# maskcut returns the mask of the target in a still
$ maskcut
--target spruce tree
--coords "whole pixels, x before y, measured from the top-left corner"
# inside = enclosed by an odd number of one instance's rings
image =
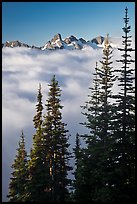
[[[91,168],[90,160],[89,162],[90,152],[89,143],[91,143],[91,134],[92,136],[92,141],[95,143],[97,140],[98,131],[96,130],[100,127],[97,127],[97,118],[99,115],[99,92],[100,88],[99,87],[100,83],[98,74],[97,73],[98,68],[98,64],[96,61],[95,73],[93,74],[94,76],[93,83],[93,87],[88,88],[91,92],[92,93],[87,96],[89,97],[89,101],[86,102],[84,106],[81,106],[84,111],[81,113],[87,118],[86,122],[82,123],[81,124],[85,126],[89,130],[89,134],[80,135],[76,137],[76,145],[75,149],[76,167],[77,165],[75,172],[75,197],[78,202],[90,201],[91,202],[92,201],[91,194],[92,189],[91,191],[92,186],[90,183],[90,178],[89,180]],[[79,142],[78,138],[81,137],[85,139],[88,146],[85,150],[85,148],[79,148],[77,143]]]
[[[80,140],[78,132],[76,135],[76,141],[74,149],[73,147],[75,158],[75,166],[74,173],[73,173],[75,178],[73,186],[74,186],[75,193],[74,194],[74,200],[78,201],[78,200],[80,196],[80,189],[81,179],[79,173],[80,164],[79,166],[80,160]]]
[[[41,84],[39,84],[38,94],[37,97],[36,114],[33,119],[35,130],[36,128],[36,132],[33,137],[33,148],[32,148],[30,153],[29,168],[29,183],[28,187],[29,197],[29,201],[34,202],[44,202],[46,199],[47,201],[50,199],[49,186],[49,177],[48,164],[46,161],[46,155],[47,151],[45,145],[45,141],[43,137],[42,123],[43,121],[42,117],[43,105],[42,101]]]
[[[101,68],[96,67],[95,79],[93,81],[93,88],[91,88],[91,93],[89,96],[89,100],[86,105],[82,107],[85,111],[83,114],[86,116],[87,120],[83,125],[89,129],[90,133],[85,136],[87,145],[87,149],[84,150],[83,156],[85,162],[83,163],[84,167],[83,172],[86,172],[85,177],[85,182],[88,186],[87,191],[90,201],[101,202],[107,202],[111,201],[111,190],[113,183],[111,177],[112,172],[111,167],[111,149],[112,151],[114,141],[113,134],[114,129],[113,124],[113,113],[114,109],[112,103],[112,90],[113,84],[116,79],[113,72],[113,67],[111,67],[112,61],[110,61],[112,57],[112,51],[108,39],[108,34],[105,40],[103,52],[103,60],[99,62],[102,64]]]
[[[120,60],[116,61],[122,63],[122,67],[115,71],[119,72],[118,84],[121,88],[119,92],[115,97],[116,98],[117,106],[115,120],[115,125],[116,129],[115,134],[116,141],[115,148],[117,149],[115,170],[117,179],[115,186],[116,191],[115,193],[116,201],[133,201],[135,197],[135,96],[134,77],[134,73],[135,69],[130,65],[135,61],[131,57],[130,53],[135,50],[131,48],[131,41],[132,43],[131,36],[129,34],[131,30],[131,26],[128,25],[129,20],[128,15],[128,10],[126,7],[125,12],[124,23],[123,32],[124,30],[123,40],[123,44],[122,48],[118,48],[119,51],[123,53]]]
[[[98,62],[96,62],[95,73],[93,73],[94,78],[93,79],[93,87],[90,87],[89,89],[91,93],[88,95],[89,99],[89,101],[85,102],[85,105],[80,107],[86,112],[82,112],[82,113],[85,117],[86,115],[87,121],[83,123],[80,123],[85,126],[85,127],[89,129],[89,130],[93,137],[94,135],[96,141],[96,136],[98,133],[99,128],[98,125],[98,118],[100,114],[100,96],[101,95],[100,88],[101,79],[99,77],[99,72],[98,74],[99,69],[98,66]],[[90,143],[89,142],[91,138],[89,135],[84,135],[84,138],[86,138],[86,143]]]
[[[85,202],[92,201],[90,195],[89,174],[90,174],[89,167],[88,169],[89,165],[87,153],[85,149],[80,147],[80,136],[77,132],[76,139],[76,144],[74,149],[75,159],[74,179],[74,184],[73,182],[74,189],[74,193],[73,198],[75,202]]]
[[[61,91],[57,81],[54,75],[51,81],[51,84],[49,84],[49,89],[48,98],[46,101],[45,105],[47,110],[44,116],[43,126],[43,130],[44,138],[46,138],[46,144],[48,148],[47,159],[49,163],[50,167],[50,185],[52,196],[51,201],[65,201],[68,192],[67,187],[69,180],[67,177],[68,171],[72,169],[71,168],[68,164],[70,154],[68,150],[69,145],[68,142],[68,136],[65,134],[69,131],[65,129],[66,124],[62,122],[62,115],[61,110],[63,107],[61,104],[61,98],[60,100],[61,92]]]
[[[28,168],[27,157],[27,153],[25,149],[25,142],[23,130],[22,129],[21,139],[20,137],[19,144],[17,150],[17,154],[15,158],[14,162],[11,167],[12,167],[13,170],[11,180],[9,186],[9,192],[7,196],[8,197],[10,202],[26,202],[28,199],[27,187],[28,183]]]

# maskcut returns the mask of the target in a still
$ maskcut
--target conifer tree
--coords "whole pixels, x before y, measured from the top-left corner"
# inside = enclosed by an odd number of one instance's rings
[[[91,191],[92,185],[91,187],[89,176],[90,176],[91,166],[89,159],[91,151],[90,153],[89,149],[90,149],[88,144],[91,143],[91,134],[92,136],[92,141],[95,143],[97,140],[98,133],[97,118],[99,115],[99,92],[100,88],[99,87],[100,83],[98,73],[97,75],[98,69],[98,64],[96,61],[95,73],[93,74],[95,77],[93,80],[93,87],[91,87],[88,89],[92,92],[90,93],[92,94],[88,95],[89,99],[90,100],[86,102],[84,106],[81,106],[84,111],[84,112],[81,113],[86,116],[87,120],[86,122],[82,123],[81,124],[85,126],[88,130],[89,128],[89,134],[79,135],[81,137],[86,139],[86,144],[87,142],[88,147],[87,149],[81,148],[78,152],[80,153],[77,153],[76,148],[75,151],[76,165],[77,167],[75,171],[75,198],[76,198],[78,202],[90,201],[91,202],[92,200],[91,195]],[[77,144],[76,147],[77,149]]]
[[[25,142],[23,130],[22,131],[22,132],[18,147],[17,152],[17,154],[15,158],[14,162],[11,167],[13,168],[12,176],[9,186],[9,192],[7,196],[8,197],[10,202],[26,202],[28,198],[27,188],[28,182],[28,168],[27,157],[27,153],[25,149]]]
[[[73,183],[75,191],[74,196],[74,198],[77,202],[78,200],[80,196],[79,197],[80,192],[80,188],[81,180],[79,173],[79,169],[80,157],[80,140],[78,132],[76,135],[76,140],[75,147],[73,148],[75,156],[75,168],[74,173],[73,173],[75,177],[74,184]]]
[[[129,34],[131,30],[131,26],[128,25],[129,20],[128,15],[128,10],[126,6],[125,10],[124,25],[123,29],[124,33],[123,37],[123,47],[117,49],[123,53],[120,60],[116,61],[122,63],[122,67],[116,71],[120,73],[118,79],[119,84],[117,85],[121,87],[119,93],[115,97],[117,101],[117,106],[115,120],[115,125],[116,129],[115,134],[116,142],[115,147],[117,150],[117,154],[116,161],[117,163],[115,171],[116,173],[117,181],[115,185],[116,190],[115,194],[117,201],[133,201],[135,197],[135,96],[134,77],[134,73],[135,69],[130,65],[135,61],[131,57],[130,53],[135,50],[131,48],[131,41],[132,43],[131,36]]]
[[[34,202],[42,202],[46,200],[48,201],[50,199],[49,190],[49,179],[48,164],[46,161],[46,153],[47,151],[45,145],[45,141],[43,137],[42,122],[42,115],[43,105],[42,101],[41,84],[39,84],[38,94],[37,99],[36,111],[37,111],[36,115],[35,115],[33,120],[35,129],[36,129],[36,132],[33,137],[33,148],[32,148],[30,153],[29,168],[29,183],[28,187],[29,197],[29,201]]]
[[[81,124],[85,126],[85,127],[89,129],[89,130],[93,137],[94,135],[96,140],[96,134],[98,134],[98,128],[100,127],[97,127],[98,122],[97,118],[100,114],[99,115],[100,105],[100,87],[101,79],[99,77],[98,70],[99,72],[98,66],[98,62],[96,62],[95,73],[93,73],[94,78],[93,81],[93,87],[90,87],[89,89],[91,92],[92,93],[88,95],[89,99],[89,101],[85,102],[85,105],[80,107],[84,110],[86,111],[81,113],[86,116],[87,120],[86,122],[82,123]],[[91,138],[90,139],[89,135],[84,135],[84,136],[86,139],[87,144]]]
[[[85,177],[85,182],[88,187],[88,192],[87,196],[89,197],[90,201],[101,202],[111,201],[111,188],[113,184],[111,180],[111,150],[113,146],[114,139],[113,138],[113,114],[112,95],[112,88],[113,84],[116,79],[115,75],[114,77],[112,66],[111,68],[112,61],[110,61],[112,56],[112,51],[108,39],[108,34],[105,40],[103,52],[103,60],[101,61],[102,67],[98,68],[96,63],[96,69],[95,78],[93,81],[94,86],[91,90],[91,94],[89,96],[89,100],[86,105],[82,107],[85,111],[83,114],[86,116],[87,120],[83,125],[89,129],[90,133],[85,136],[87,144],[87,149],[83,150],[83,158],[85,157],[83,165],[84,165],[83,172],[86,172]]]
[[[75,176],[73,187],[74,185],[74,193],[73,198],[75,202],[84,202],[91,201],[90,194],[90,186],[88,180],[89,180],[88,173],[90,173],[88,167],[87,153],[84,148],[81,148],[80,145],[80,136],[77,132],[76,139],[76,144],[74,150],[75,157],[75,161],[74,178]]]
[[[55,78],[55,74],[51,80],[51,84],[49,84],[49,89],[48,98],[45,105],[47,109],[46,113],[44,116],[43,126],[43,130],[44,138],[46,138],[46,144],[48,148],[47,159],[49,161],[50,169],[49,168],[50,174],[50,184],[52,196],[51,201],[65,201],[65,198],[67,194],[67,186],[69,182],[67,175],[68,171],[72,169],[70,167],[68,164],[70,154],[68,150],[69,145],[68,142],[68,136],[65,134],[69,131],[65,129],[66,124],[62,122],[62,115],[61,110],[63,107],[61,104],[61,98],[60,100],[61,93],[60,86],[59,88],[58,82]]]

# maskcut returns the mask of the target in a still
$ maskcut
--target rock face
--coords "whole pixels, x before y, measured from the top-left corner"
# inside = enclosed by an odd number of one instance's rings
[[[91,42],[94,43],[98,44],[102,44],[104,40],[104,37],[100,36],[97,37],[92,39]]]
[[[52,46],[50,41],[49,41],[46,43],[47,44],[40,48],[43,50],[46,49],[52,49]]]
[[[32,47],[24,43],[21,43],[21,42],[17,40],[18,41],[6,41],[6,43],[3,43],[3,47],[12,47],[10,48],[17,47],[28,47],[26,48]]]
[[[71,42],[70,38],[68,37],[69,38],[65,38],[64,42],[67,44],[70,44]]]
[[[48,41],[41,49],[43,50],[48,49],[52,50],[53,49],[60,49],[64,48],[63,41],[60,34],[59,33],[55,35],[51,40],[52,41]]]
[[[78,39],[82,42],[80,43],[86,44],[86,42],[83,38],[80,38]]]
[[[51,39],[51,43],[55,43],[57,41],[62,41],[62,39],[60,34],[56,34],[54,37],[54,38]]]
[[[71,35],[70,37],[65,38],[64,42],[67,44],[69,44],[74,41],[78,41],[78,40],[75,36]]]
[[[83,47],[79,44],[75,43],[74,45],[75,49],[82,49]]]

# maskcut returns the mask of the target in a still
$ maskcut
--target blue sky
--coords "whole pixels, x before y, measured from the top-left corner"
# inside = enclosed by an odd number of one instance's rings
[[[105,36],[108,32],[111,37],[121,37],[123,33],[122,28],[124,24],[123,18],[125,14],[125,7],[128,6],[128,12],[130,20],[129,23],[131,26],[131,35],[134,36],[135,28],[135,2],[2,2],[2,42],[13,40],[19,40],[23,42],[31,45],[42,46],[49,40],[57,33],[60,33],[63,39],[71,35],[74,35],[78,38],[82,37],[87,40],[91,40],[91,39],[100,35]]]

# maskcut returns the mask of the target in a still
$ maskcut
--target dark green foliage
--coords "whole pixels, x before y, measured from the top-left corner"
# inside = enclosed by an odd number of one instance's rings
[[[61,91],[57,81],[56,80],[54,75],[49,86],[50,87],[48,95],[49,96],[47,100],[45,105],[47,109],[47,111],[45,115],[44,114],[43,129],[44,138],[46,138],[47,152],[47,158],[49,162],[50,168],[50,177],[51,183],[50,181],[52,197],[52,201],[64,201],[67,193],[67,186],[69,182],[68,178],[67,177],[67,172],[72,169],[68,166],[68,162],[70,154],[68,151],[69,144],[68,143],[68,136],[65,134],[69,131],[65,129],[66,123],[65,125],[62,121],[62,115],[61,111],[60,111],[63,107],[60,102]]]
[[[36,106],[37,113],[34,117],[33,122],[34,122],[34,126],[36,129],[40,129],[42,124],[42,113],[43,107],[42,100],[41,85],[40,83],[39,86],[39,87],[37,99],[38,104]]]
[[[117,140],[115,147],[117,150],[117,157],[116,162],[117,160],[116,171],[117,180],[116,187],[116,194],[115,192],[116,199],[123,201],[133,201],[135,198],[135,98],[134,75],[134,71],[135,71],[131,65],[134,61],[131,57],[130,52],[135,51],[131,47],[131,40],[129,34],[131,28],[128,24],[129,20],[128,15],[128,10],[126,7],[125,12],[124,22],[125,24],[123,28],[124,33],[123,40],[123,47],[118,49],[123,53],[120,60],[116,60],[121,63],[122,63],[122,67],[116,71],[120,73],[120,75],[118,79],[121,89],[115,97],[117,102],[117,106],[115,118],[115,126],[117,127],[115,132],[115,136]]]
[[[101,61],[102,67],[98,68],[96,63],[95,73],[94,75],[95,77],[93,81],[93,88],[90,88],[91,92],[89,96],[89,100],[84,107],[82,106],[85,112],[83,114],[86,116],[87,120],[83,125],[89,129],[89,134],[82,136],[86,138],[87,148],[81,150],[81,156],[79,160],[80,165],[79,172],[79,178],[76,178],[82,181],[79,184],[79,199],[95,202],[106,202],[111,201],[111,186],[114,184],[111,180],[111,175],[112,171],[111,166],[111,151],[114,141],[113,136],[113,107],[111,103],[110,104],[110,99],[112,99],[112,89],[113,83],[116,79],[113,73],[112,67],[110,65],[112,64],[111,60],[112,54],[108,40],[108,35],[105,41],[105,46],[103,50],[103,60]]]
[[[36,114],[33,119],[34,125],[36,132],[33,136],[33,146],[30,152],[29,161],[25,160],[26,154],[23,152],[25,147],[23,146],[24,142],[22,135],[22,141],[23,142],[19,143],[18,155],[14,165],[12,166],[15,170],[13,173],[13,177],[9,187],[10,189],[8,197],[10,198],[10,201],[17,201],[42,202],[65,201],[69,200],[68,185],[70,183],[70,179],[67,178],[68,174],[68,171],[72,170],[68,163],[69,162],[70,154],[68,150],[69,145],[68,142],[68,136],[65,134],[69,131],[65,129],[66,124],[62,122],[62,114],[60,110],[64,107],[61,104],[60,95],[61,97],[61,91],[57,81],[56,80],[54,75],[49,86],[50,88],[48,95],[49,97],[46,102],[45,107],[46,105],[47,110],[44,116],[42,115],[43,108],[41,88],[41,85],[39,85],[38,93],[37,97]],[[23,153],[25,159],[21,161],[22,157],[21,157]]]
[[[74,201],[77,202],[83,202],[92,201],[91,197],[90,196],[90,189],[88,173],[89,173],[88,168],[88,163],[87,165],[88,160],[87,159],[87,155],[85,155],[85,149],[81,148],[80,145],[80,136],[77,132],[76,139],[76,144],[74,149],[75,159],[75,169],[74,174],[75,178],[73,186],[74,186],[75,191],[73,197]]]
[[[47,150],[45,145],[45,141],[42,128],[42,113],[43,107],[42,100],[41,85],[39,85],[39,89],[38,92],[36,110],[37,112],[33,119],[34,125],[36,129],[36,133],[33,137],[33,148],[32,148],[30,153],[29,168],[29,183],[28,187],[29,197],[29,201],[34,202],[41,202],[44,200],[49,200],[50,198],[49,187],[50,189],[49,182],[49,165],[46,159],[47,155]]]
[[[19,142],[19,146],[17,150],[17,154],[15,158],[14,162],[11,167],[12,167],[13,171],[12,173],[12,177],[9,186],[9,192],[7,196],[8,197],[10,202],[23,202],[27,201],[28,197],[27,189],[28,181],[28,168],[27,157],[27,153],[25,149],[25,143],[23,131],[22,130],[21,138]]]
[[[78,201],[111,202],[122,202],[133,201],[135,198],[135,97],[134,93],[135,89],[133,79],[134,81],[133,72],[134,69],[129,66],[133,61],[129,53],[134,50],[130,46],[130,42],[128,34],[130,31],[130,26],[128,26],[127,7],[126,10],[126,14],[124,19],[125,25],[124,29],[125,34],[123,42],[124,48],[119,48],[120,51],[125,53],[121,55],[122,59],[119,62],[123,63],[123,66],[119,69],[120,75],[119,77],[115,76],[111,66],[112,62],[110,62],[112,50],[111,52],[107,37],[105,43],[105,47],[103,51],[104,56],[101,62],[102,66],[101,68],[96,68],[95,78],[93,81],[93,87],[89,96],[89,100],[83,108],[85,112],[83,114],[86,116],[87,120],[83,125],[89,129],[89,134],[80,136],[86,139],[87,147],[80,150],[81,155],[79,158],[76,152],[75,153],[77,160],[77,167],[75,172],[76,186],[75,196]],[[121,89],[117,95],[112,95],[112,88],[113,84],[117,78]]]

